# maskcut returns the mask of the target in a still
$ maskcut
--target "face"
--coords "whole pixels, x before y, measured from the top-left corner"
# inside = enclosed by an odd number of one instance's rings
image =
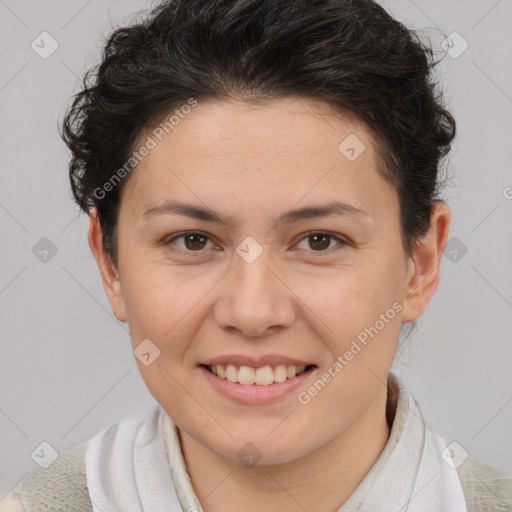
[[[422,312],[411,293],[417,268],[402,248],[397,191],[377,171],[376,147],[365,125],[333,111],[324,102],[293,98],[256,106],[235,102],[199,102],[140,163],[124,187],[118,222],[119,266],[111,280],[102,275],[116,318],[129,323],[133,348],[151,354],[136,362],[150,391],[182,431],[213,452],[233,461],[240,461],[239,449],[253,442],[267,465],[293,460],[323,446],[354,427],[372,409],[383,389],[395,351],[402,321],[411,321]],[[295,362],[308,368],[302,375],[271,385],[230,383],[202,367],[213,360],[244,366],[239,378],[267,378],[269,364],[276,379]],[[168,201],[190,205],[189,210],[169,207]],[[319,212],[335,202],[341,203],[329,214]],[[194,216],[192,207],[211,213]]]

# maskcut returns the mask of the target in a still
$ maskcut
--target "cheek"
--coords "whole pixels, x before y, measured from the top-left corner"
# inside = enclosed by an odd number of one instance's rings
[[[183,387],[188,380],[188,369],[183,369],[183,363],[187,349],[197,327],[197,312],[194,307],[204,293],[191,283],[180,278],[166,266],[149,263],[145,266],[133,266],[128,288],[129,316],[130,333],[133,349],[137,352],[137,346],[144,340],[151,340],[147,352],[157,355],[149,365],[144,364],[143,359],[136,357],[139,370],[148,389],[155,399],[168,411],[176,412],[186,407],[186,393],[183,393]]]
[[[303,278],[296,281],[293,288],[306,306],[302,308],[302,313],[310,327],[315,326],[316,333],[323,342],[329,354],[329,358],[333,361],[339,356],[347,355],[347,365],[352,368],[373,367],[380,374],[393,359],[401,324],[401,298],[394,269],[388,266],[388,272],[382,272],[374,266],[365,265],[358,268],[346,269],[320,283],[316,279],[309,282]]]
[[[157,339],[164,339],[170,337],[193,307],[199,298],[201,286],[188,276],[187,280],[174,270],[161,263],[154,263],[134,260],[128,269],[124,296],[126,300],[131,333],[150,338],[153,336]]]
[[[369,322],[375,322],[381,313],[385,313],[400,296],[397,292],[398,288],[392,278],[383,273],[372,273],[368,267],[356,270],[341,271],[338,276],[331,275],[321,282],[314,279],[310,281],[302,277],[297,280],[293,288],[304,303],[325,326],[332,329],[331,335],[344,339],[367,326]]]

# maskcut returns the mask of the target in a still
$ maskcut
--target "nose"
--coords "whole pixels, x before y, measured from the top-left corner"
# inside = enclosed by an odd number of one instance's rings
[[[220,288],[221,295],[215,306],[215,318],[218,326],[223,329],[241,331],[246,337],[262,337],[270,333],[290,326],[295,319],[294,294],[279,275],[277,265],[274,264],[269,250],[265,250],[256,260],[249,263],[237,255],[234,259],[234,266],[227,276]]]

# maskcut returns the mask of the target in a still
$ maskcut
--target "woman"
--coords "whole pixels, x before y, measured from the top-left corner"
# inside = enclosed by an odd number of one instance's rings
[[[89,75],[63,122],[62,136],[72,152],[70,175],[74,198],[90,218],[88,239],[116,318],[129,323],[132,346],[143,379],[160,406],[123,420],[63,454],[49,468],[33,472],[12,492],[10,510],[177,511],[455,511],[512,510],[512,478],[470,457],[455,443],[450,444],[426,425],[418,405],[390,370],[402,326],[420,317],[438,286],[440,260],[448,238],[451,211],[439,197],[438,171],[455,135],[455,123],[434,87],[432,52],[374,1],[176,0],[163,2],[142,23],[116,30],[108,42],[96,77]]]

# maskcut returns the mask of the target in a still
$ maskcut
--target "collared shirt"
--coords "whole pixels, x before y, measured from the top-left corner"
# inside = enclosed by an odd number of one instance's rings
[[[30,474],[0,501],[0,512],[81,511],[105,510],[95,501],[117,489],[110,489],[102,482],[115,477],[130,492],[129,479],[113,462],[121,453],[122,461],[136,461],[128,466],[137,466],[139,473],[134,478],[135,492],[147,493],[149,500],[154,499],[154,489],[160,487],[162,502],[167,504],[164,510],[181,510],[191,512],[202,510],[190,480],[181,448],[178,428],[159,405],[130,419],[124,419],[85,442],[61,453],[55,462],[47,469],[37,469]],[[338,512],[388,511],[386,501],[401,500],[395,510],[410,511],[415,506],[425,512],[438,510],[431,500],[420,506],[423,491],[437,481],[441,491],[449,479],[456,499],[457,489],[462,489],[467,512],[512,512],[512,477],[456,450],[456,443],[447,444],[447,452],[440,452],[423,471],[424,482],[418,488],[418,475],[404,476],[407,481],[394,478],[411,451],[419,450],[421,442],[410,433],[419,432],[418,426],[424,425],[424,438],[441,439],[425,423],[415,402],[397,379],[389,375],[387,415],[391,429],[389,438],[380,456],[366,476]],[[112,465],[100,470],[94,476],[94,445],[98,456],[112,454]],[[134,432],[132,446],[143,446],[142,452],[138,447],[132,454],[120,444],[121,432]],[[158,475],[164,474],[164,478],[158,483],[155,478],[148,478],[147,489],[142,490],[141,475],[150,475],[152,470]],[[104,485],[97,496],[92,496],[94,485]],[[408,463],[419,466],[412,458]],[[147,512],[151,507],[139,508]],[[434,494],[425,499],[436,499]]]

